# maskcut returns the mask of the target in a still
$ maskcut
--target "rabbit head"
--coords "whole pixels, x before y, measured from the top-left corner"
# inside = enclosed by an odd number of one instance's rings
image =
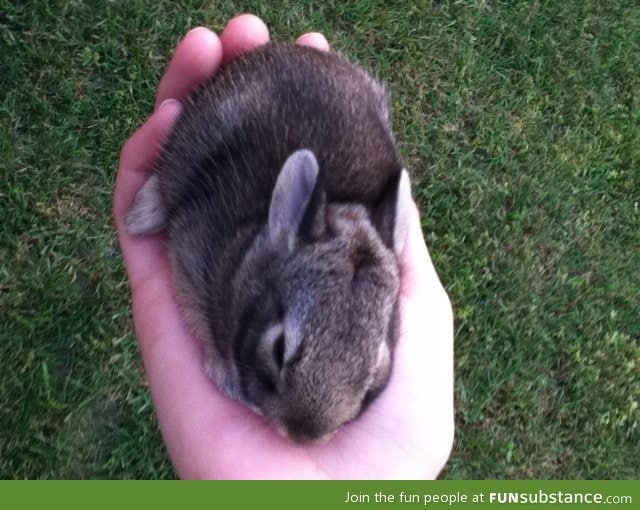
[[[357,417],[384,387],[390,374],[394,334],[395,311],[399,287],[398,248],[401,244],[410,192],[405,170],[374,214],[362,204],[328,203],[317,161],[310,150],[298,150],[287,159],[278,177],[272,196],[267,224],[254,241],[234,277],[230,317],[238,397],[268,420],[285,436],[299,443],[327,439],[340,425]],[[387,243],[381,231],[390,228]]]

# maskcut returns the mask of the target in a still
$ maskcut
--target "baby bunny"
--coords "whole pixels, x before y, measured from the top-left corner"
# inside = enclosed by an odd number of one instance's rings
[[[384,388],[390,376],[398,317],[399,255],[406,232],[411,199],[408,176],[399,159],[391,133],[388,102],[384,88],[361,69],[334,54],[296,45],[268,44],[236,58],[187,100],[160,154],[154,172],[137,195],[127,215],[126,228],[130,234],[147,234],[165,231],[178,301],[194,334],[205,344],[206,369],[221,391],[262,414],[283,436],[300,443],[327,440],[341,425],[358,417]]]

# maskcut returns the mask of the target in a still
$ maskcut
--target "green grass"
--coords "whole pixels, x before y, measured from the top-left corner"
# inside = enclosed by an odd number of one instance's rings
[[[444,478],[640,478],[640,319],[640,6],[634,1],[425,1],[283,2],[268,8],[265,2],[154,2],[0,1],[0,218],[0,478],[171,478],[173,474],[158,433],[130,322],[127,286],[110,218],[111,189],[120,145],[150,111],[156,83],[177,40],[191,27],[204,23],[218,30],[235,11],[253,11],[268,21],[274,39],[285,40],[309,29],[324,31],[333,46],[373,70],[390,85],[394,108],[394,122],[402,152],[412,171],[430,251],[456,309],[457,442]]]

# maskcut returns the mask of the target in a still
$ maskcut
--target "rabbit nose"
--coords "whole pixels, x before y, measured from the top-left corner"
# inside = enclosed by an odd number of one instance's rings
[[[283,431],[285,436],[298,443],[305,444],[313,443],[318,444],[327,442],[333,435],[334,431],[329,430],[323,425],[312,419],[306,419],[294,418],[285,421],[285,425]]]

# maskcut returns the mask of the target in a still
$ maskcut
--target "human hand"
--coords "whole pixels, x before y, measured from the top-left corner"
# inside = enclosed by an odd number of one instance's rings
[[[201,82],[216,72],[221,63],[268,41],[268,30],[262,21],[251,15],[241,15],[231,20],[219,36],[204,28],[193,29],[179,44],[158,88],[155,111],[122,148],[114,194],[113,213],[131,288],[134,323],[160,428],[171,459],[178,474],[181,478],[336,479],[411,479],[436,477],[448,459],[453,441],[453,322],[450,302],[438,278],[425,245],[416,208],[401,256],[401,286],[400,299],[401,329],[395,353],[394,368],[388,387],[361,417],[341,428],[326,444],[295,445],[280,436],[263,418],[221,394],[205,373],[202,347],[186,328],[174,298],[170,269],[162,235],[130,237],[124,229],[125,213],[137,191],[148,177],[157,154],[181,108],[181,101]],[[328,44],[321,34],[305,34],[297,42],[328,51]]]

